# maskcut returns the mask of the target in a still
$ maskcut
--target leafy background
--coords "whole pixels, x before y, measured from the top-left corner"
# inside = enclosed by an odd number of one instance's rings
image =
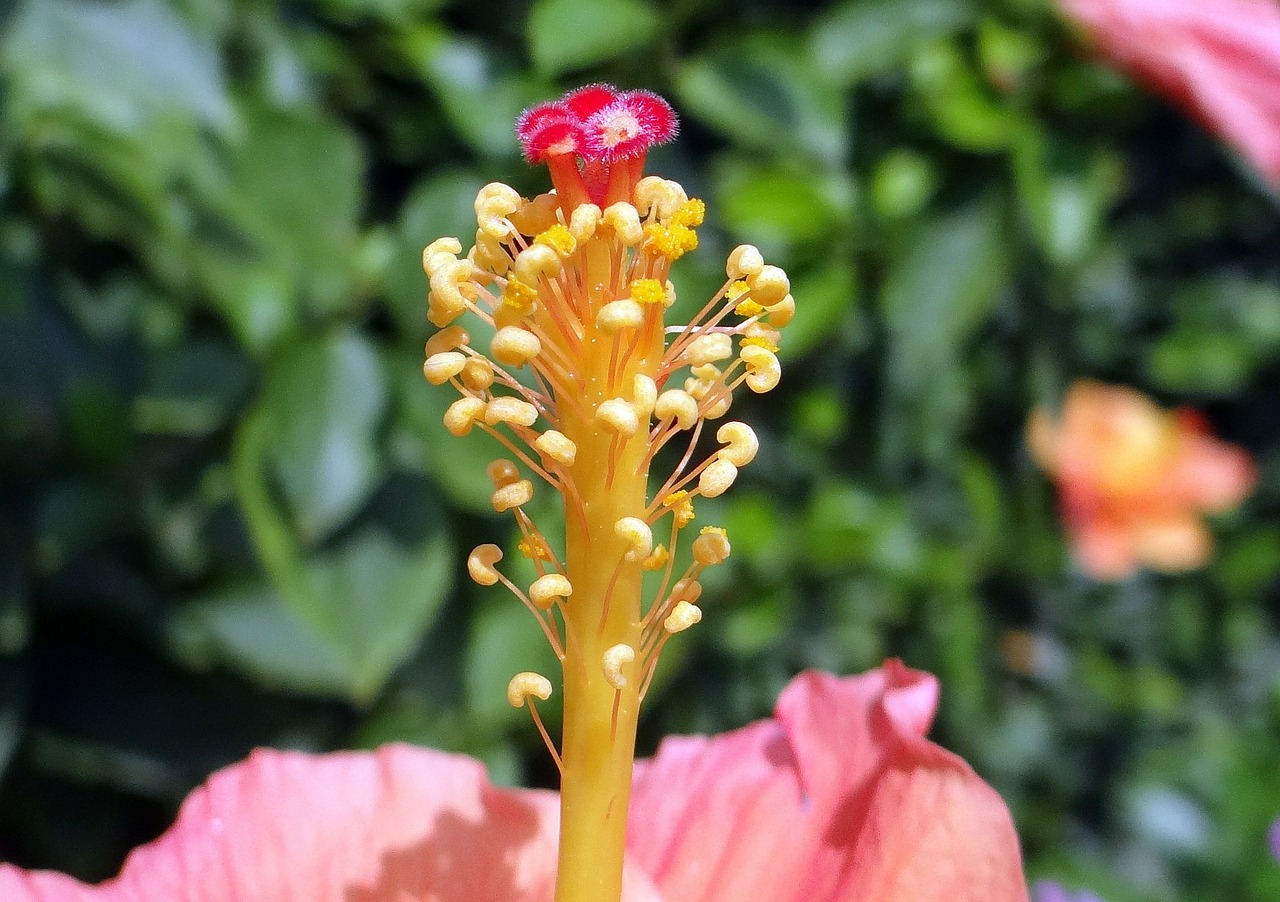
[[[323,749],[402,739],[479,755],[501,782],[547,783],[549,767],[530,726],[502,697],[510,673],[546,663],[538,634],[514,603],[457,579],[465,548],[512,532],[486,509],[480,445],[458,445],[438,424],[447,395],[419,377],[425,289],[419,250],[440,234],[467,236],[475,188],[497,177],[533,194],[546,178],[520,163],[510,126],[520,107],[596,79],[662,91],[685,117],[681,141],[652,155],[652,166],[709,201],[702,251],[682,261],[681,290],[704,294],[733,243],[749,239],[791,272],[800,309],[785,343],[783,388],[740,406],[762,435],[762,455],[710,518],[730,527],[736,555],[708,586],[707,622],[671,651],[640,742],[649,751],[666,732],[720,730],[764,714],[789,675],[806,666],[858,672],[893,654],[940,674],[946,691],[936,735],[975,764],[1012,805],[1032,873],[1093,889],[1113,901],[1280,898],[1280,873],[1262,839],[1280,801],[1280,204],[1247,167],[1176,111],[1096,64],[1040,0],[670,0],[539,0],[470,4],[431,0],[25,0],[0,15],[0,857],[97,879],[114,873],[126,849],[159,833],[187,789],[258,744]],[[1216,522],[1221,554],[1203,573],[1098,586],[1071,568],[1047,483],[1030,462],[1021,435],[1028,411],[1083,375],[1138,385],[1166,403],[1193,403],[1260,461],[1261,486],[1242,511]]]

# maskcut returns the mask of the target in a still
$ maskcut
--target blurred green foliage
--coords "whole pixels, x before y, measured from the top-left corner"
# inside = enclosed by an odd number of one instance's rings
[[[159,832],[189,787],[257,744],[324,749],[402,738],[481,756],[501,781],[547,782],[548,764],[531,728],[501,695],[511,672],[546,664],[540,636],[515,604],[457,579],[464,550],[480,540],[514,541],[509,523],[486,510],[486,439],[452,440],[438,424],[447,396],[417,376],[426,332],[420,248],[444,233],[469,238],[474,190],[496,178],[536,193],[546,176],[521,164],[510,125],[522,106],[596,79],[668,95],[685,118],[682,138],[650,163],[710,202],[702,250],[680,262],[685,305],[717,286],[726,249],[750,240],[790,271],[800,309],[785,341],[783,388],[740,405],[761,434],[761,458],[706,519],[729,526],[736,555],[708,586],[706,623],[672,648],[641,732],[645,750],[670,731],[718,731],[764,714],[791,673],[810,666],[853,672],[898,655],[944,680],[938,737],[968,758],[1010,801],[1033,873],[1091,887],[1113,901],[1280,898],[1280,872],[1262,838],[1280,803],[1280,216],[1276,195],[1185,117],[1090,61],[1040,0],[841,0],[797,6],[772,0],[546,0],[468,4],[429,0],[24,0],[0,18],[0,856],[98,879],[115,871],[126,848]],[[1081,375],[1138,385],[1168,403],[1193,403],[1260,460],[1261,486],[1244,510],[1216,522],[1221,554],[1204,573],[1095,586],[1070,567],[1049,487],[1023,449],[1024,418]]]

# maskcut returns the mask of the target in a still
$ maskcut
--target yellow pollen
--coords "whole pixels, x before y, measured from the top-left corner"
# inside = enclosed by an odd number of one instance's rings
[[[640,304],[648,305],[664,303],[666,293],[664,286],[657,279],[639,279],[632,282],[630,298]]]
[[[535,550],[527,540],[521,540],[516,547],[525,558],[534,559],[535,552],[539,560],[548,560],[552,557],[549,550],[544,544],[539,543]]]
[[[649,571],[655,571],[665,566],[671,555],[665,545],[659,544],[648,557],[642,561],[642,569]]]
[[[758,316],[764,312],[766,308],[749,298],[738,303],[734,310],[736,314],[743,317],[751,317]]]
[[[740,342],[740,347],[759,347],[776,354],[779,349],[778,345],[769,341],[765,338],[757,336],[743,337]]]
[[[512,277],[507,282],[502,294],[503,304],[523,314],[531,312],[538,295],[537,291],[533,288],[516,278]]]
[[[535,244],[547,246],[554,250],[562,257],[567,257],[576,250],[577,241],[567,227],[561,224],[557,224],[536,236],[534,240]]]
[[[663,506],[672,509],[676,525],[681,528],[688,525],[695,517],[690,494],[687,490],[680,490],[667,495],[662,501]]]
[[[677,222],[668,227],[655,222],[644,227],[646,245],[661,255],[671,260],[677,259],[687,252],[696,248],[698,244],[697,235],[693,230]]]
[[[703,201],[697,198],[693,198],[680,205],[672,219],[673,224],[682,226],[693,227],[702,225],[705,217],[705,205]]]
[[[731,283],[725,293],[728,300],[734,300],[744,294],[749,290],[749,285],[744,280],[738,280]]]

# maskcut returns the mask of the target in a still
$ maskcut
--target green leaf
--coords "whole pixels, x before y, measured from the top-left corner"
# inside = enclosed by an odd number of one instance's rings
[[[961,0],[871,0],[849,0],[821,16],[814,25],[809,38],[809,56],[817,62],[819,71],[836,86],[846,88],[867,77],[891,70],[899,66],[920,43],[955,32],[971,24],[976,17],[971,3]]]
[[[675,74],[675,89],[683,109],[741,144],[770,152],[782,159],[799,154],[836,167],[846,158],[849,139],[842,93],[820,79],[797,38],[765,32],[720,45],[716,50],[687,60]]]
[[[531,55],[538,71],[550,75],[585,68],[605,61],[651,42],[657,30],[659,18],[650,5],[639,0],[536,0],[530,13],[527,34]]]
[[[1155,383],[1171,391],[1202,395],[1225,395],[1239,390],[1252,374],[1255,365],[1247,342],[1242,336],[1183,328],[1166,334],[1151,346],[1147,358],[1148,373]]]
[[[855,318],[858,287],[852,267],[844,263],[834,262],[814,272],[804,272],[793,281],[792,292],[796,299],[796,311],[793,319],[784,330],[779,355],[783,361],[800,358],[815,348],[830,342],[840,340],[843,327]]]
[[[780,165],[758,165],[739,158],[724,159],[716,168],[714,186],[718,213],[735,238],[757,244],[769,259],[786,261],[797,248],[823,239],[847,226],[852,219],[853,188],[847,177],[834,175],[826,177]]]
[[[346,522],[367,499],[381,470],[374,433],[387,403],[387,387],[378,357],[367,341],[357,333],[343,329],[316,341],[296,345],[282,352],[268,374],[263,404],[269,459],[281,485],[299,533],[309,542],[319,541]]]

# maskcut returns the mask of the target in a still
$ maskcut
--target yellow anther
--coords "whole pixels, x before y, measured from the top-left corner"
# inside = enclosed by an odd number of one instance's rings
[[[596,204],[581,204],[573,210],[570,219],[569,230],[572,235],[579,243],[584,242],[594,236],[602,217],[602,210]]]
[[[641,563],[642,568],[647,571],[655,571],[665,566],[670,558],[670,554],[665,545],[659,544]]]
[[[522,672],[515,675],[509,682],[506,694],[509,704],[515,708],[523,708],[528,698],[533,697],[543,701],[549,699],[552,693],[552,684],[547,678],[535,672]]]
[[[725,295],[727,299],[732,301],[737,299],[750,290],[746,281],[740,279],[732,282],[726,290]]]
[[[635,660],[635,651],[633,647],[624,643],[620,643],[609,648],[602,654],[602,668],[605,679],[615,690],[620,690],[628,686],[628,681],[623,672],[623,668]]]
[[[521,204],[520,209],[510,215],[509,219],[522,235],[536,235],[555,225],[558,221],[559,199],[555,193],[547,192]]]
[[[762,270],[765,265],[763,256],[754,245],[744,244],[735,248],[729,255],[726,266],[726,273],[730,279],[742,279],[756,275]]]
[[[726,531],[722,528],[709,526],[702,529],[699,535],[692,544],[692,553],[695,561],[704,566],[711,566],[721,563],[730,556],[731,548]]]
[[[668,507],[673,507],[681,503],[689,498],[689,492],[685,490],[679,490],[669,494],[662,499],[663,506]]]
[[[473,581],[482,586],[491,586],[498,582],[499,577],[494,565],[503,558],[503,551],[495,544],[482,544],[473,549],[468,557],[467,564],[468,573]]]
[[[458,399],[451,404],[444,414],[443,421],[446,430],[455,436],[460,437],[469,434],[475,422],[485,411],[485,402],[478,398],[468,396]]]
[[[455,262],[462,249],[461,243],[457,238],[445,237],[436,240],[424,248],[422,255],[422,263],[424,271],[429,278],[442,263]]]
[[[596,413],[596,419],[613,433],[627,437],[634,435],[639,430],[639,419],[635,410],[628,401],[618,398],[603,401],[598,407]]]
[[[765,312],[766,308],[752,299],[745,299],[736,304],[734,312],[738,315],[744,317],[753,317],[758,316]]]
[[[631,247],[639,244],[644,236],[638,213],[635,207],[628,203],[619,202],[609,206],[603,211],[602,218],[604,224],[613,231],[618,239],[624,246]]]
[[[497,361],[506,365],[519,367],[538,356],[541,351],[541,340],[531,332],[517,326],[507,326],[500,329],[495,333],[490,345],[491,356]]]
[[[673,215],[672,220],[676,224],[688,227],[696,227],[703,224],[706,210],[704,202],[696,197],[683,202]]]
[[[577,246],[577,240],[567,227],[561,224],[557,224],[535,236],[534,243],[538,245],[543,245],[551,248],[563,258],[568,257],[574,252]]]
[[[674,419],[678,428],[682,430],[691,429],[697,422],[699,415],[698,402],[692,395],[685,391],[678,389],[671,389],[661,393],[656,400],[654,411],[655,416],[660,420]]]
[[[688,345],[687,354],[689,362],[692,366],[701,366],[731,357],[733,353],[731,336],[725,332],[709,332],[698,336]]]
[[[502,239],[496,238],[481,230],[477,230],[474,246],[468,256],[478,267],[499,276],[504,275],[509,271],[512,261]]]
[[[704,497],[713,498],[722,495],[734,482],[738,474],[738,468],[731,462],[723,458],[717,458],[704,469],[699,477],[698,489]]]
[[[680,601],[663,622],[664,630],[668,633],[673,634],[681,632],[700,622],[702,615],[701,609],[688,601]]]
[[[717,440],[725,446],[717,452],[719,457],[739,467],[747,466],[758,453],[759,443],[753,429],[745,423],[734,421],[721,425],[716,433]]]
[[[596,316],[596,325],[603,331],[609,334],[616,334],[624,329],[635,329],[640,327],[644,320],[644,311],[638,303],[631,299],[622,299],[607,303],[601,307]]]
[[[781,301],[766,308],[768,314],[767,321],[770,325],[780,329],[784,327],[793,319],[795,311],[795,299],[789,292]]]
[[[557,598],[566,598],[570,596],[573,590],[569,581],[564,575],[557,573],[552,573],[541,576],[529,587],[529,597],[532,603],[541,610],[548,610],[554,605]]]
[[[698,241],[695,231],[678,223],[667,226],[657,223],[651,223],[644,227],[645,246],[660,255],[672,260],[677,259],[687,252],[697,248]]]
[[[521,477],[520,471],[512,461],[500,458],[490,462],[486,469],[486,474],[492,484],[496,488],[500,488],[518,481]]]
[[[535,555],[540,560],[550,560],[552,556],[550,551],[543,542],[538,542],[536,548],[531,546],[527,540],[521,540],[517,546],[517,550],[525,557],[529,559],[534,559]]]
[[[752,392],[763,393],[772,390],[779,382],[781,373],[780,364],[775,354],[766,348],[753,345],[748,345],[740,349],[740,357],[746,366],[748,371],[745,381]]]
[[[466,310],[466,297],[463,293],[461,286],[469,282],[476,271],[475,265],[469,260],[456,260],[443,263],[434,271],[429,280],[430,285],[428,317],[433,324],[442,328]]]
[[[779,348],[776,338],[780,338],[780,335],[772,330],[765,330],[761,333],[749,334],[744,333],[739,345],[744,348],[752,346],[762,348],[776,355]]]
[[[478,224],[485,233],[497,238],[505,237],[512,232],[513,227],[507,218],[521,208],[521,200],[519,194],[511,187],[495,181],[482,187],[476,197],[474,207]]]
[[[632,405],[639,419],[646,422],[654,410],[658,393],[655,381],[647,375],[640,373],[633,378],[632,399]]]
[[[679,490],[666,496],[662,501],[663,506],[672,510],[676,525],[681,528],[688,525],[695,517],[690,493],[685,490]]]
[[[461,326],[453,325],[438,331],[427,340],[424,348],[425,356],[430,357],[435,354],[453,350],[470,344],[470,336]]]
[[[761,305],[767,307],[780,302],[790,291],[790,283],[785,271],[776,266],[765,265],[753,276],[748,276],[748,283],[751,289],[753,298]]]
[[[495,490],[491,496],[491,502],[495,511],[501,513],[513,508],[517,508],[529,503],[533,495],[533,484],[528,480],[520,480]]]
[[[494,382],[494,372],[492,364],[484,357],[469,357],[462,371],[462,381],[467,388],[476,392],[482,392],[488,390]]]
[[[542,277],[553,278],[561,272],[562,264],[560,256],[552,249],[544,245],[533,245],[519,252],[515,258],[513,268],[518,278],[527,284],[535,286]]]
[[[547,430],[534,441],[534,448],[549,458],[566,467],[572,466],[576,460],[577,448],[576,444],[563,434],[555,430]]]
[[[508,279],[502,294],[503,305],[524,314],[530,313],[533,309],[538,296],[537,290],[513,277]]]
[[[627,543],[628,547],[623,559],[629,562],[637,562],[642,561],[650,555],[653,549],[653,542],[651,529],[644,520],[634,517],[623,517],[616,522],[614,530],[616,535]]]
[[[538,410],[534,405],[519,398],[509,396],[493,397],[485,406],[484,413],[484,420],[487,425],[495,426],[502,422],[511,425],[532,426],[538,417]]]
[[[461,353],[453,351],[448,351],[435,354],[427,358],[424,362],[423,369],[424,375],[429,382],[434,385],[440,385],[462,372],[465,366],[467,358]]]
[[[665,303],[666,293],[665,286],[656,279],[637,279],[631,283],[630,298],[639,304],[646,305]]]

